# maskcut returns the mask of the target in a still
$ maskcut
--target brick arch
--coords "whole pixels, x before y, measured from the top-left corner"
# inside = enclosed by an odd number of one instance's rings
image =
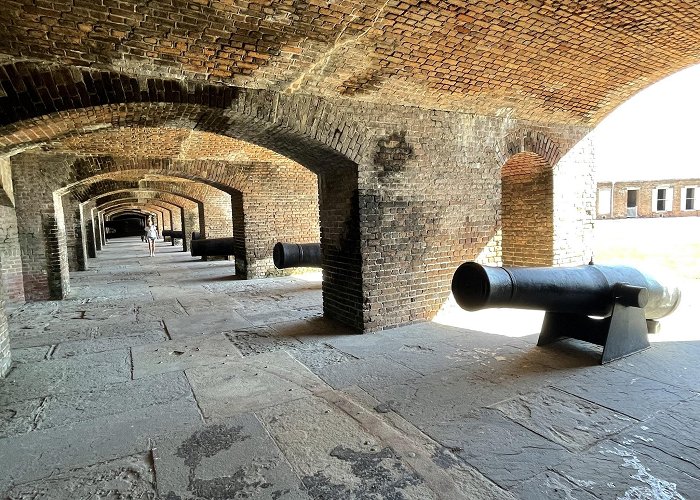
[[[120,209],[127,205],[132,206],[139,206],[150,207],[150,210],[155,211],[151,215],[155,215],[158,225],[161,229],[171,229],[166,223],[171,215],[174,208],[178,208],[177,206],[161,200],[150,200],[145,203],[140,203],[137,199],[125,198],[120,200],[116,200],[112,202],[115,209]]]
[[[350,113],[327,113],[331,104],[320,98],[281,94],[276,92],[164,78],[138,78],[114,71],[99,71],[71,66],[61,66],[45,63],[21,62],[2,66],[0,73],[8,74],[9,80],[0,80],[0,146],[20,148],[83,131],[120,124],[167,123],[241,139],[275,151],[317,172],[329,166],[354,168],[365,151],[357,121]]]
[[[503,166],[508,162],[510,158],[518,154],[527,152],[539,155],[551,167],[555,166],[563,154],[562,151],[567,151],[570,145],[560,147],[560,143],[543,131],[532,129],[519,129],[510,132],[497,143],[495,152],[497,164]]]
[[[103,210],[104,205],[112,202],[126,199],[130,199],[138,201],[140,199],[161,200],[169,203],[179,208],[181,212],[181,219],[180,228],[190,232],[193,230],[201,231],[205,228],[203,218],[204,213],[202,206],[204,202],[190,196],[173,193],[169,191],[162,191],[146,189],[122,189],[100,194],[86,202],[95,205],[98,210]],[[186,250],[189,243],[189,238],[183,239],[183,250]]]

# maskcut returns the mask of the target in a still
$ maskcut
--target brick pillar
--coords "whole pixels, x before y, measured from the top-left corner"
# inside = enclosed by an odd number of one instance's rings
[[[184,252],[188,251],[188,243],[187,245],[188,239],[187,230],[185,222],[185,211],[183,207],[180,207],[180,228],[183,232],[182,244]]]
[[[236,274],[247,277],[246,236],[243,197],[242,193],[238,192],[234,192],[231,196],[232,216],[232,223],[233,225],[232,232],[234,240],[234,249]]]
[[[0,159],[0,282],[4,287],[7,303],[24,303],[25,298],[22,271],[21,251],[18,238],[18,226],[14,203],[14,189],[12,183],[11,163],[9,159]]]
[[[7,303],[23,303],[25,299],[23,275],[22,270],[21,250],[18,237],[17,217],[13,206],[8,206],[0,205],[0,278],[6,294]]]
[[[96,208],[92,208],[90,212],[90,216],[92,223],[93,231],[93,235],[95,246],[96,251],[102,251],[102,241],[99,219]]]
[[[95,236],[91,215],[91,203],[84,203],[80,205],[81,217],[81,227],[83,234],[83,242],[85,250],[85,255],[89,258],[96,258],[96,253]]]
[[[107,241],[106,236],[103,213],[101,211],[99,212],[98,213],[98,218],[100,230],[100,236],[103,248],[105,246]]]
[[[322,174],[319,178],[319,202],[323,279],[322,287],[324,316],[338,321],[361,330],[363,326],[362,269],[360,247],[360,224],[357,170],[339,169]]]
[[[85,260],[80,215],[79,202],[69,194],[63,196],[62,203],[66,237],[66,249],[69,269],[71,272],[85,270]]]
[[[44,156],[28,153],[15,155],[11,161],[20,247],[21,251],[25,296],[27,300],[61,299],[69,292],[69,282],[68,261],[65,250],[65,229],[61,197],[53,194],[57,189],[74,180],[72,165],[73,158],[65,155]]]
[[[593,143],[588,137],[580,141],[559,160],[553,170],[553,265],[578,265],[588,263],[592,256],[594,219],[596,211],[595,161]]]
[[[191,243],[191,233],[194,231],[201,231],[201,227],[199,215],[200,211],[198,206],[192,205],[191,207],[184,209],[185,214],[183,224],[184,229],[183,232],[183,251],[188,251]]]
[[[0,379],[5,377],[5,376],[9,371],[12,363],[9,338],[9,332],[5,308],[6,295],[1,282],[0,285]]]

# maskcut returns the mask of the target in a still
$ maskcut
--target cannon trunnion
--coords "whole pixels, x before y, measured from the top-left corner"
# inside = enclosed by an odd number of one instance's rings
[[[604,346],[601,363],[606,363],[650,347],[646,333],[658,330],[657,320],[673,312],[680,302],[680,291],[674,287],[667,287],[651,277],[631,267],[590,265],[567,268],[542,268],[490,267],[467,261],[456,270],[452,282],[452,291],[456,301],[461,308],[472,311],[493,307],[504,307],[546,310],[538,345],[544,345],[565,337],[574,338]]]
[[[207,257],[224,257],[232,255],[235,255],[234,248],[234,244],[235,238],[229,237],[230,238],[194,239],[191,242],[191,247],[190,251],[192,256]]]
[[[277,242],[273,248],[273,257],[274,265],[279,269],[283,269],[297,267],[321,267],[321,256],[320,243],[309,243],[305,244],[287,243]]]

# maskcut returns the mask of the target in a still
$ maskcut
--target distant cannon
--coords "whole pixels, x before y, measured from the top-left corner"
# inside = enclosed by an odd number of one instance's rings
[[[166,229],[162,231],[162,236],[165,237],[177,238],[182,239],[184,236],[184,232],[182,231]]]
[[[233,255],[235,255],[234,246],[234,240],[233,236],[228,238],[196,239],[191,240],[191,256],[210,257],[223,257]]]
[[[320,243],[309,243],[305,244],[287,243],[277,242],[273,248],[273,261],[276,268],[283,269],[297,267],[321,267],[321,256]]]
[[[452,280],[452,291],[458,305],[464,309],[473,311],[494,307],[504,307],[545,310],[546,314],[537,345],[544,345],[565,337],[570,337],[604,346],[601,363],[606,363],[649,347],[647,333],[658,330],[658,320],[672,313],[680,303],[680,290],[675,287],[667,287],[651,277],[631,267],[590,265],[566,268],[545,268],[487,267],[474,262],[466,262],[457,269]]]

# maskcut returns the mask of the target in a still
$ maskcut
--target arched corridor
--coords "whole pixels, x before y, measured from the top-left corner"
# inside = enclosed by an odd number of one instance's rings
[[[700,62],[700,2],[529,0],[245,0],[3,0],[0,10],[0,498],[307,499],[632,498],[657,495],[691,497],[699,490],[697,423],[699,353],[696,342],[663,342],[611,366],[599,366],[600,348],[567,341],[538,348],[526,322],[509,327],[509,338],[463,314],[451,328],[435,320],[453,305],[452,278],[466,260],[478,265],[578,266],[590,262],[594,246],[596,152],[591,133],[606,116],[639,91],[673,73]],[[634,314],[638,345],[649,346],[641,310],[645,290],[599,279],[600,302]],[[300,270],[275,266],[277,242],[312,250],[313,280]],[[129,234],[113,232],[116,220],[133,215]],[[578,314],[579,326],[593,324],[588,311],[557,311],[553,314]],[[156,254],[148,258],[144,239],[156,232]],[[550,291],[554,301],[578,296],[578,290]],[[598,330],[587,338],[603,343]]]

